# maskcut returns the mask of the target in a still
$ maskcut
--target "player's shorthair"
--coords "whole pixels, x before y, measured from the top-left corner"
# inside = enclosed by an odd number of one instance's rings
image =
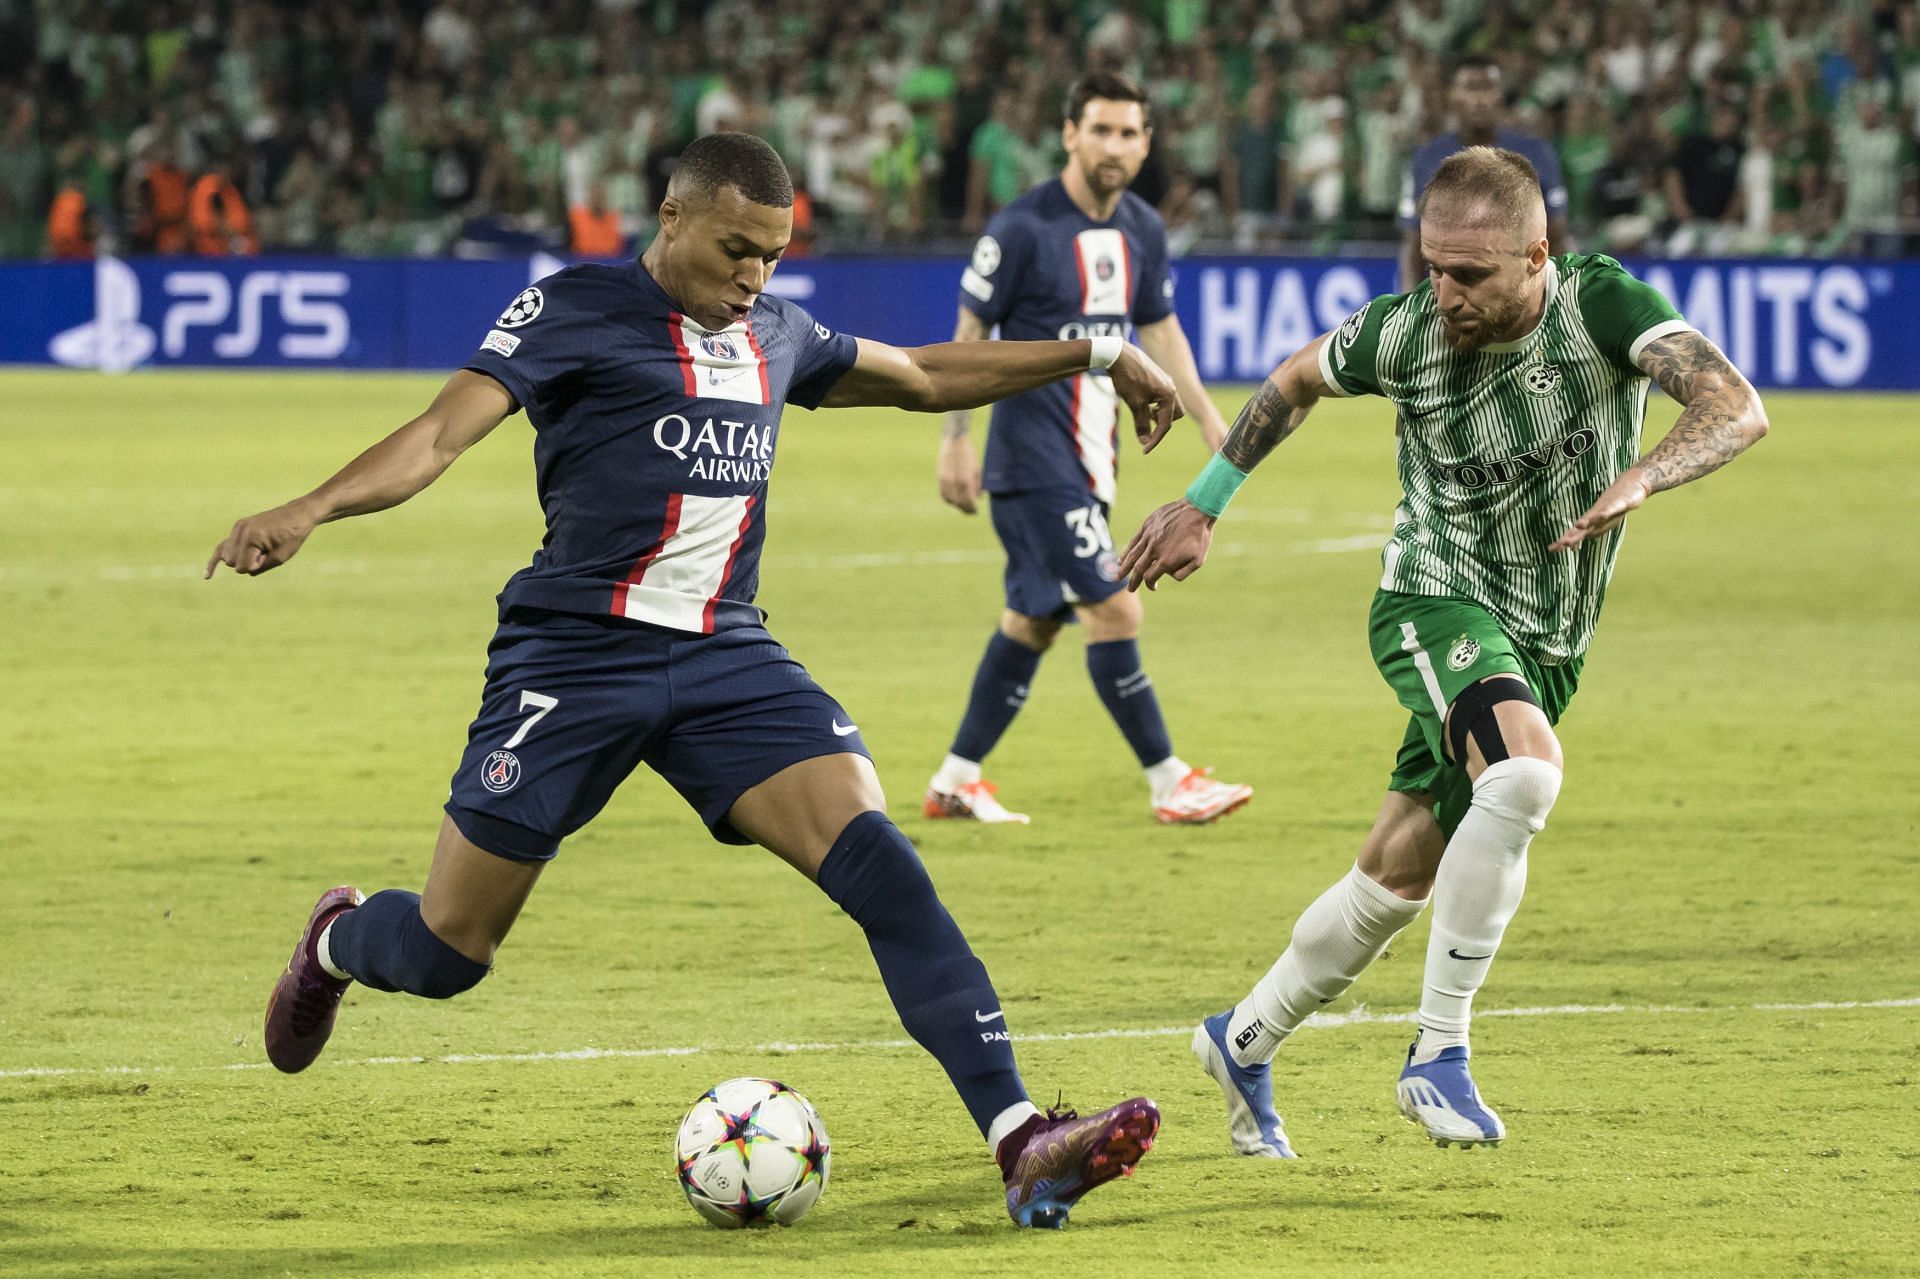
[[[1073,83],[1066,96],[1064,122],[1079,125],[1088,103],[1095,99],[1140,103],[1147,125],[1151,125],[1151,107],[1146,94],[1139,86],[1126,76],[1111,71],[1098,71],[1085,74]]]
[[[671,181],[671,193],[685,198],[697,193],[710,196],[728,185],[735,186],[752,203],[775,208],[790,208],[794,201],[794,188],[787,166],[775,149],[761,138],[744,132],[717,132],[695,139],[679,156]]]
[[[1500,226],[1523,232],[1536,208],[1545,216],[1538,174],[1530,162],[1516,151],[1487,146],[1471,146],[1458,151],[1441,163],[1421,194],[1418,211],[1421,218],[1444,214],[1449,221],[1465,226]]]

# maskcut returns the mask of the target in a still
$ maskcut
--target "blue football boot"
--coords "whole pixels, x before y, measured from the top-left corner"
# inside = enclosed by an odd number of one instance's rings
[[[1269,1065],[1244,1066],[1237,1064],[1227,1046],[1227,1030],[1233,1009],[1206,1018],[1195,1030],[1190,1047],[1195,1056],[1222,1089],[1229,1111],[1231,1140],[1237,1153],[1244,1156],[1285,1159],[1296,1158],[1273,1103]]]
[[[1469,1052],[1464,1046],[1444,1048],[1433,1060],[1416,1066],[1412,1058],[1419,1042],[1416,1038],[1395,1089],[1400,1112],[1439,1146],[1495,1146],[1506,1136],[1501,1119],[1483,1102],[1468,1070]]]

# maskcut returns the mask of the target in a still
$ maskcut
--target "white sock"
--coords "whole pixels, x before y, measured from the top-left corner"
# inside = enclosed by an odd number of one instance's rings
[[[1294,927],[1290,946],[1235,1009],[1228,1025],[1228,1047],[1237,1062],[1245,1066],[1271,1060],[1280,1044],[1308,1015],[1346,990],[1397,934],[1416,918],[1427,901],[1409,901],[1389,891],[1355,865],[1346,876],[1328,889],[1302,913]]]
[[[1001,1141],[1030,1118],[1039,1114],[1037,1107],[1028,1100],[1008,1106],[990,1124],[986,1138],[990,1150],[997,1155]]]
[[[1445,848],[1432,895],[1434,909],[1419,1016],[1420,1034],[1412,1061],[1421,1065],[1448,1047],[1467,1047],[1472,1000],[1484,982],[1506,928],[1521,900],[1525,886],[1527,849],[1534,834],[1542,829],[1562,784],[1562,771],[1548,761],[1516,756],[1488,766],[1474,783],[1472,804]]]
[[[316,942],[315,950],[317,959],[323,970],[336,979],[350,979],[350,974],[337,967],[332,958],[330,950],[330,935],[333,927],[338,921],[343,910],[328,922]]]
[[[979,762],[967,760],[949,752],[930,782],[931,788],[946,793],[952,793],[962,786],[977,782],[982,778],[982,767]]]
[[[1153,800],[1156,804],[1168,797],[1172,790],[1192,771],[1189,765],[1176,755],[1171,755],[1161,762],[1148,766],[1144,770]]]

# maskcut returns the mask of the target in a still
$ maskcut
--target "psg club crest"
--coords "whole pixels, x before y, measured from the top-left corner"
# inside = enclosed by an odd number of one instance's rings
[[[512,789],[521,778],[521,764],[512,752],[503,749],[494,751],[487,757],[482,766],[482,783],[488,791],[498,794]]]
[[[521,292],[499,317],[495,324],[502,328],[516,328],[531,322],[542,312],[545,297],[539,288],[530,286]]]
[[[738,348],[731,337],[725,334],[710,334],[701,338],[700,345],[705,352],[714,358],[730,362],[736,362],[741,358]]]
[[[1114,277],[1116,268],[1112,259],[1104,256],[1097,259],[1095,265],[1095,274],[1098,280],[1105,282],[1110,280]]]

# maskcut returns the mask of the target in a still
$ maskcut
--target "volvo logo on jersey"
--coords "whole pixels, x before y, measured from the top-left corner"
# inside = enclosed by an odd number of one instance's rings
[[[765,482],[770,475],[776,435],[774,426],[709,416],[699,421],[680,414],[667,414],[658,419],[651,430],[656,446],[688,466],[686,477],[714,482],[751,485]]]
[[[1442,480],[1470,490],[1511,483],[1528,475],[1544,471],[1560,461],[1570,461],[1591,452],[1598,444],[1598,434],[1593,428],[1584,428],[1563,438],[1548,443],[1535,450],[1489,461],[1470,460],[1454,464],[1441,464],[1435,469]]]

